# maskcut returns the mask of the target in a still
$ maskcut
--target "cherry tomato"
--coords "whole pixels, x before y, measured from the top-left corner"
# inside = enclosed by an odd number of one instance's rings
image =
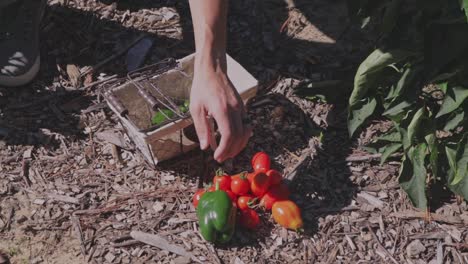
[[[244,195],[250,192],[250,185],[246,175],[248,173],[242,173],[240,174],[232,177],[230,188],[235,194],[240,195]]]
[[[213,185],[216,185],[217,182],[219,182],[219,189],[222,190],[230,190],[231,182],[231,177],[223,172],[222,170],[218,170],[216,173],[215,177],[213,179]]]
[[[260,223],[260,218],[257,212],[250,208],[246,208],[248,209],[241,210],[240,213],[240,222],[241,226],[242,226],[249,229],[253,229],[257,228]]]
[[[228,195],[235,206],[237,203],[237,195],[231,191],[229,190],[224,190]]]
[[[276,185],[280,184],[282,180],[282,176],[281,175],[277,170],[271,169],[266,172],[266,173],[270,178],[270,185]]]
[[[237,202],[237,207],[242,210],[245,209],[250,208],[250,205],[254,203],[256,199],[254,196],[250,195],[245,195],[238,197]]]
[[[197,208],[199,201],[204,193],[206,192],[205,189],[200,189],[194,194],[192,202],[195,208]]]
[[[272,209],[272,215],[275,221],[282,226],[289,229],[297,230],[303,228],[303,221],[301,217],[301,213],[299,207],[293,202],[289,200],[285,200],[283,201],[279,201],[274,203]]]
[[[270,210],[275,202],[285,200],[287,200],[290,194],[290,192],[286,184],[282,183],[281,184],[272,186],[262,198],[260,201],[260,205],[266,209]]]
[[[257,197],[261,197],[268,191],[270,184],[269,180],[271,179],[264,173],[262,172],[256,172],[252,178],[251,185],[251,190],[253,194]]]
[[[247,178],[250,185],[252,182],[253,176],[256,174],[254,173],[248,173],[247,176]]]
[[[270,168],[271,160],[270,162],[270,157],[264,152],[259,152],[255,154],[252,159],[252,166],[255,172],[261,171],[264,172],[268,171]]]

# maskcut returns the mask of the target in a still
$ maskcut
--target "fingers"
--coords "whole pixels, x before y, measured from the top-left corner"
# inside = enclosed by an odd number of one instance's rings
[[[219,130],[221,134],[221,140],[219,145],[215,152],[214,157],[218,162],[222,162],[227,159],[235,156],[244,149],[250,137],[252,130],[249,126],[244,125],[243,122],[242,117],[244,114],[243,108],[232,108],[226,112],[219,111],[217,115],[213,115],[215,119],[218,124]]]
[[[192,109],[192,104],[191,107],[190,112],[193,119],[197,135],[199,139],[200,147],[203,150],[207,149],[209,145],[210,137],[212,136],[208,121],[206,116],[206,112],[203,106],[195,105],[194,105]]]
[[[231,154],[232,150],[232,146],[234,142],[236,134],[235,129],[231,120],[231,115],[230,111],[226,109],[225,111],[217,111],[213,113],[213,117],[214,117],[218,125],[218,129],[221,135],[221,139],[218,147],[215,151],[214,155],[214,159],[220,163],[229,158]]]

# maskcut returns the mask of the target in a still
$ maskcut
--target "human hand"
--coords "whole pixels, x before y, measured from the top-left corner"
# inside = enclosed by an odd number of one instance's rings
[[[214,131],[211,130],[208,118],[209,116],[213,117],[217,124],[221,137],[219,145],[216,149],[214,155],[215,160],[221,163],[226,160],[235,156],[244,149],[252,132],[250,125],[245,124],[246,114],[243,102],[237,91],[228,77],[224,66],[214,67],[196,63],[194,77],[191,90],[190,111],[199,140],[201,149],[207,149],[214,136]]]

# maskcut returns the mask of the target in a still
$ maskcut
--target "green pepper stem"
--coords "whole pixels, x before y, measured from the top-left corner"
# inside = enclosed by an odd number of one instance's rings
[[[219,189],[220,183],[218,182],[216,182],[215,186],[215,190],[218,191]]]

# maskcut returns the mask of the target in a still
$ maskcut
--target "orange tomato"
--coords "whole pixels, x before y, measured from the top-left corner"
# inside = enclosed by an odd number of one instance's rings
[[[272,209],[272,215],[275,221],[282,226],[289,229],[297,230],[303,228],[303,221],[301,215],[300,208],[293,202],[289,200],[279,201],[274,203]]]

